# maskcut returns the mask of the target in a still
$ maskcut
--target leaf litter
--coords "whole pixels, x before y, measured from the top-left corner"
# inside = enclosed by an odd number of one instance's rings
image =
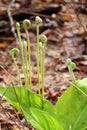
[[[43,7],[45,16],[43,17],[43,21],[44,21],[40,28],[41,28],[41,32],[40,33],[46,34],[47,38],[48,36],[48,41],[46,49],[45,68],[45,97],[49,100],[54,104],[56,104],[57,99],[62,95],[63,91],[65,91],[70,83],[71,80],[68,72],[66,64],[66,60],[67,58],[71,58],[77,65],[77,67],[75,71],[75,75],[77,79],[80,79],[87,76],[87,50],[86,44],[87,42],[85,38],[86,36],[83,27],[79,25],[78,21],[73,9],[68,5],[64,5],[64,1],[56,0],[55,0],[53,4],[52,1],[46,0],[45,2],[42,0],[34,0],[33,4],[31,0],[28,6],[27,3],[28,2],[17,0],[17,4],[19,5],[19,9],[22,8],[27,8],[28,11],[30,7],[35,14],[39,9],[39,14],[42,10],[41,9]],[[18,47],[19,45],[15,41],[10,29],[10,25],[9,20],[6,20],[7,14],[6,10],[7,10],[9,2],[5,4],[1,2],[0,3],[2,6],[0,14],[0,19],[3,19],[6,25],[1,28],[2,32],[0,32],[1,37],[0,38],[0,67],[0,79],[0,85],[11,85],[9,84],[17,85],[18,83],[17,78],[17,74],[12,60],[9,54],[10,49],[14,47]],[[26,122],[26,121],[21,114],[22,113],[19,113],[5,101],[1,99],[0,100],[0,129],[3,130],[23,130],[21,129],[28,130],[33,130],[32,126]],[[37,92],[38,94],[37,84],[37,80],[35,58],[35,48],[36,50],[35,41],[35,28],[34,30],[35,25],[33,23],[33,28],[30,33],[31,41],[31,47],[32,55],[31,53],[32,61],[32,66],[33,70],[32,75],[33,91]],[[59,8],[61,6],[60,3],[62,3],[62,5],[61,9],[57,12],[53,12],[49,15],[45,15],[45,11],[48,11],[48,8],[47,3],[51,4],[51,6],[55,4],[59,4]],[[80,6],[79,14],[82,22],[86,27],[87,25],[87,20],[86,13],[82,14],[81,7]],[[20,13],[15,10],[17,9],[13,9],[16,13],[14,20],[16,23],[18,16],[20,21],[24,19],[20,19],[21,15]],[[18,62],[21,73],[21,79],[25,78],[23,76],[20,59],[19,58],[19,62]],[[29,19],[33,21],[35,17],[36,16],[30,14],[25,17],[29,16]],[[25,34],[26,33],[22,32],[22,36],[25,40]],[[38,4],[37,8],[36,8],[37,2]],[[6,28],[8,31],[8,36],[7,33]],[[23,84],[25,84],[24,80],[23,80]],[[35,9],[36,10],[33,11],[34,7]],[[27,11],[24,13],[27,14]],[[4,69],[6,69],[6,73]],[[56,16],[53,18],[51,17]],[[78,10],[78,5],[77,8]]]

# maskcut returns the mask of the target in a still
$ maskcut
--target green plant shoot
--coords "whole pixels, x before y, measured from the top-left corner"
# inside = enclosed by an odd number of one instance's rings
[[[23,43],[21,37],[20,29],[20,25],[17,21],[16,26],[18,37],[18,39],[20,44],[20,48],[22,60],[23,69],[25,82],[26,87],[28,90],[28,86],[29,84],[28,83],[26,71],[26,64],[25,66],[26,63],[24,61],[24,54],[25,56],[24,52],[25,53],[23,49]]]
[[[22,86],[22,83],[19,70],[17,63],[17,61],[15,57],[15,55],[19,53],[19,49],[17,48],[13,48],[10,52],[11,55],[15,65],[18,75],[19,84]]]
[[[42,91],[42,97],[44,97],[44,73],[45,69],[44,71],[45,66],[44,66],[45,52],[45,48],[47,41],[47,37],[45,35],[41,35],[40,39],[41,41],[40,43],[39,41],[40,54],[40,67],[41,73],[41,77]]]
[[[28,31],[31,27],[31,23],[30,20],[25,19],[23,22],[23,25],[26,35],[28,47],[28,50],[26,50],[28,53],[27,58],[28,56],[27,61],[28,59],[28,63],[29,69],[28,67],[29,71],[29,76],[28,74],[29,80],[29,88],[31,91],[32,85],[32,80],[31,76],[32,78],[31,73],[31,59],[30,52],[31,54],[30,49],[30,40]],[[28,71],[28,70],[27,69],[27,71]]]
[[[38,82],[38,89],[40,95],[40,70],[39,57],[39,25],[42,23],[42,19],[38,16],[37,15],[35,19],[36,27],[36,40],[37,44],[36,51],[36,56],[37,68]]]
[[[72,81],[72,83],[75,83],[76,80],[74,75],[73,71],[76,67],[76,64],[75,63],[70,60],[72,59],[67,59],[67,64],[68,68]]]

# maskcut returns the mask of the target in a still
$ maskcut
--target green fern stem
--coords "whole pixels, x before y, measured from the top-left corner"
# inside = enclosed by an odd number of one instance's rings
[[[71,77],[72,83],[75,83],[76,79],[75,78],[74,73],[71,68],[72,67],[68,66],[68,69]]]
[[[42,51],[41,56],[42,54],[41,58],[42,56],[41,60],[42,64],[41,62],[41,69],[42,73],[41,71],[42,81],[42,96],[44,99],[44,51],[45,51],[43,46]]]
[[[28,83],[27,79],[26,68],[24,60],[24,54],[23,49],[23,45],[20,33],[20,31],[21,30],[17,29],[18,38],[19,40],[21,53],[22,61],[23,68],[24,76],[26,87],[28,87]]]
[[[24,59],[25,66],[26,76],[27,87],[29,90],[29,82],[28,69],[28,63],[27,54],[28,56],[27,47],[27,42],[25,40],[23,43],[23,47]]]
[[[30,86],[29,88],[31,91],[32,87],[32,81],[31,68],[31,58],[30,53],[31,55],[30,48],[30,40],[28,30],[26,29],[25,31],[27,40],[28,48],[28,59],[29,71],[29,84]]]
[[[37,39],[36,40],[37,44],[36,51],[36,58],[37,66],[37,70],[38,82],[38,91],[40,95],[40,69],[39,56],[39,25],[37,25],[36,28],[36,33]]]
[[[18,75],[19,84],[22,86],[22,83],[19,70],[16,59],[13,54],[12,57],[12,58],[14,62]]]

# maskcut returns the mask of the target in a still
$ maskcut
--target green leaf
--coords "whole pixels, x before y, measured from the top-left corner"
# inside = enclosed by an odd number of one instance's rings
[[[72,86],[69,87],[64,93],[59,100],[56,105],[56,109],[58,121],[60,122],[64,129],[65,130],[83,130],[87,129],[87,95],[86,97],[87,91],[87,78],[84,79],[76,81],[76,83]]]
[[[29,120],[30,120],[30,118],[28,119],[28,118],[30,115],[34,118],[31,118],[35,120],[31,120],[32,125],[36,128],[42,130],[63,130],[62,126],[60,126],[60,125],[56,119],[48,113],[49,112],[44,111],[34,108],[30,108],[30,112],[29,110],[26,114],[26,111],[23,111],[25,115],[28,115],[26,116],[28,121]]]
[[[40,123],[43,118],[44,121],[46,117],[47,119],[46,113],[48,116],[49,117],[53,119],[51,120],[56,120],[55,117],[56,117],[55,112],[54,106],[48,101],[44,99],[40,96],[39,95],[28,90],[22,87],[18,87],[17,86],[13,87],[0,87],[0,96],[4,95],[3,96],[3,98],[5,98],[10,104],[14,106],[17,110],[22,111],[23,114],[28,121],[31,122],[32,125],[41,130],[43,129],[43,127]],[[36,109],[36,110],[34,110],[35,112],[37,109],[37,112],[40,110],[42,110],[41,113],[42,112],[42,116],[40,112],[39,114],[38,115],[39,117],[37,118],[39,120],[36,120],[36,118],[34,118],[37,116],[37,113],[34,113],[36,114],[34,117],[34,114],[32,114],[33,112],[33,109]],[[41,121],[40,119],[40,115],[41,117]],[[60,130],[62,130],[61,128]],[[32,109],[32,112],[31,111]],[[56,122],[57,124],[57,121]]]
[[[2,86],[4,87],[0,86],[0,96],[3,96],[4,100],[5,99],[18,110],[21,111],[20,108],[18,98],[16,94],[15,95],[16,92],[14,88],[12,87],[8,87]]]
[[[19,102],[21,106],[25,106],[26,108],[33,107],[40,109],[44,109],[43,110],[48,112],[52,114],[54,111],[54,107],[49,101],[44,99],[40,96],[37,94],[26,89],[22,87],[16,87],[18,86],[13,87],[0,87],[0,95],[2,96],[4,92],[4,98],[9,102],[15,107],[18,109],[20,109],[19,106]]]
[[[24,115],[27,121],[31,123],[33,127],[39,130],[43,130],[42,127],[33,116],[30,110],[32,108],[28,109],[25,109],[25,107],[23,105],[22,108],[21,108]]]

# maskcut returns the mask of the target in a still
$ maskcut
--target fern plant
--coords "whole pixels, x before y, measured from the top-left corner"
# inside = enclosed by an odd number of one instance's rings
[[[30,48],[30,42],[28,33],[27,26],[30,27],[30,22],[27,20],[25,20],[23,25],[26,32],[27,39],[27,43],[21,39],[20,26],[19,22],[16,24],[18,36],[20,44],[20,49],[22,60],[23,69],[25,80],[25,89],[22,85],[22,81],[21,81],[19,69],[17,65],[17,59],[15,58],[15,54],[19,53],[19,49],[15,48],[11,50],[11,54],[17,70],[19,76],[19,81],[20,85],[15,87],[9,86],[0,86],[0,97],[1,95],[5,99],[13,106],[19,111],[23,114],[27,121],[29,121],[33,126],[35,128],[38,130],[86,130],[87,128],[87,78],[85,78],[81,80],[76,80],[73,72],[76,66],[69,58],[67,61],[67,63],[70,74],[71,75],[72,83],[69,88],[65,91],[57,102],[55,106],[51,104],[51,102],[45,99],[44,96],[44,64],[45,48],[47,40],[46,36],[42,35],[40,38],[39,33],[39,27],[37,27],[37,54],[36,58],[37,62],[38,82],[38,88],[39,94],[32,92],[32,80],[31,75]],[[36,17],[36,26],[42,22],[40,18]],[[40,89],[42,85],[42,94],[40,93]],[[39,18],[40,22],[38,21],[37,21]],[[28,45],[28,50],[27,48]],[[39,56],[39,61],[38,59]]]

